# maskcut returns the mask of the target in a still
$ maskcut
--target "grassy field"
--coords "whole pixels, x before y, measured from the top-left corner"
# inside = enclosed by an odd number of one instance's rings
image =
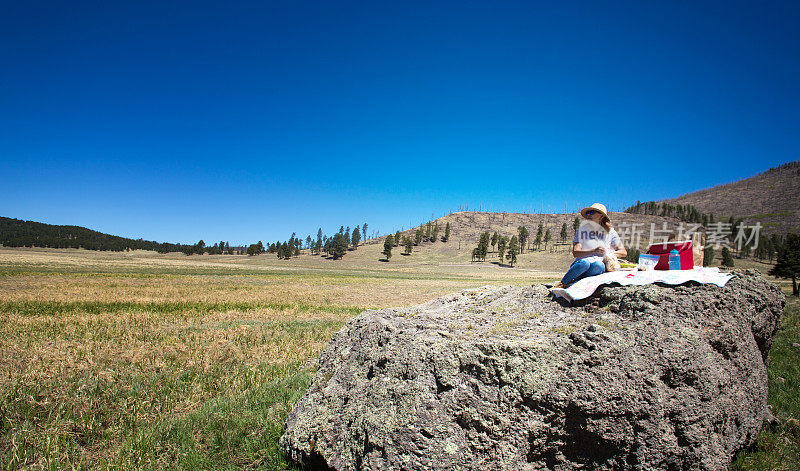
[[[339,263],[308,256],[287,262],[271,257],[206,256],[202,257],[164,256],[143,252],[114,254],[69,250],[17,250],[0,248],[0,469],[289,469],[275,447],[289,409],[309,384],[314,358],[346,320],[365,309],[417,304],[443,294],[484,285],[524,284],[556,279],[563,260],[556,254],[543,255],[544,270],[537,270],[534,257],[520,271],[487,264],[446,263],[432,255],[401,259],[398,263],[366,262],[372,248]],[[735,469],[772,469],[798,461],[798,349],[791,345],[800,338],[797,303],[792,303],[775,346],[771,368],[771,402],[782,423],[774,430],[763,432],[756,447],[740,457]]]

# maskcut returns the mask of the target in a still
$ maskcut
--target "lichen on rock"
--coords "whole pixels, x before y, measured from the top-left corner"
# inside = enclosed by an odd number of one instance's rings
[[[581,306],[567,306],[552,299],[544,286],[483,288],[452,294],[412,308],[367,311],[349,321],[322,352],[314,382],[290,413],[280,445],[288,457],[312,469],[363,470],[676,469],[725,470],[737,450],[752,444],[768,414],[766,363],[785,303],[782,292],[755,272],[741,271],[723,288],[707,285],[605,287]]]

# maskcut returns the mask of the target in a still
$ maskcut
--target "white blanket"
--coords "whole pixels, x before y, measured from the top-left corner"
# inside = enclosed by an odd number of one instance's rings
[[[582,279],[565,289],[561,288],[553,288],[549,291],[556,296],[564,298],[571,302],[586,298],[593,294],[598,287],[606,284],[617,283],[621,285],[644,285],[659,282],[674,285],[678,285],[690,281],[713,284],[722,287],[735,275],[720,272],[717,267],[695,267],[691,270],[664,270],[642,271],[623,271],[607,272],[596,276],[592,276]]]

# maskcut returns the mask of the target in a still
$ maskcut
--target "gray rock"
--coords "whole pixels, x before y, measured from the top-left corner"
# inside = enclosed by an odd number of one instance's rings
[[[482,288],[446,296],[413,308],[367,311],[352,319],[322,352],[314,382],[289,415],[280,445],[287,457],[314,470],[472,470],[671,469],[725,470],[736,452],[754,442],[764,420],[768,419],[766,362],[786,301],[781,291],[755,272],[741,271],[724,288],[708,285],[606,287],[579,307],[565,306],[551,299],[543,286]]]

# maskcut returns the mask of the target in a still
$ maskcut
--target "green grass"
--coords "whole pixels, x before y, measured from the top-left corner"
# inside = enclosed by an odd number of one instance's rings
[[[773,217],[784,216],[792,216],[794,212],[790,211],[780,211],[782,212],[765,213],[748,216],[746,217],[748,218],[757,219],[761,219]]]
[[[795,298],[790,297],[780,331],[776,337],[770,356],[769,377],[769,403],[779,422],[773,429],[764,429],[759,436],[755,445],[749,450],[740,453],[731,468],[733,471],[768,470],[800,470],[800,363],[798,359],[800,348],[792,346],[800,341],[800,302]]]
[[[277,470],[291,469],[278,449],[278,440],[284,429],[286,417],[291,406],[298,400],[310,383],[312,374],[308,371],[297,371],[299,365],[291,365],[283,368],[271,370],[265,379],[240,391],[229,392],[210,400],[197,410],[185,415],[164,419],[137,430],[126,440],[120,457],[114,462],[109,464],[109,468],[128,469],[135,467],[143,469],[230,469],[253,468]]]
[[[277,441],[283,430],[287,413],[310,383],[311,373],[295,364],[278,367],[264,367],[245,373],[242,381],[226,381],[218,385],[214,381],[231,374],[223,371],[201,372],[189,370],[177,374],[135,375],[110,379],[77,377],[65,378],[68,398],[56,403],[48,400],[49,391],[44,385],[18,384],[6,390],[0,400],[2,447],[0,457],[4,469],[19,469],[32,464],[43,469],[231,469],[252,468],[281,470],[290,468],[277,448]],[[175,413],[175,407],[183,396],[190,395],[199,382],[219,389],[218,394],[205,400],[200,407],[187,413]],[[120,443],[118,453],[103,454],[103,447]]]
[[[339,279],[368,280],[379,279],[383,280],[460,281],[478,281],[506,283],[514,282],[498,276],[487,276],[480,274],[415,273],[387,270],[366,270],[334,267],[326,268],[304,267],[300,270],[285,271],[268,266],[260,270],[237,268],[226,269],[214,268],[151,268],[139,271],[135,268],[113,267],[98,271],[98,267],[78,267],[67,271],[62,268],[38,267],[7,265],[0,272],[0,277],[8,277],[29,275],[74,276],[99,277],[110,275],[138,278],[159,278],[169,276],[246,276],[250,278],[267,277],[271,278],[280,277],[291,279],[335,278]]]
[[[268,313],[248,304],[55,302],[51,301],[3,301],[0,310],[0,470],[33,469],[291,469],[276,447],[289,410],[310,383],[312,372],[304,366],[358,308],[266,303]]]

